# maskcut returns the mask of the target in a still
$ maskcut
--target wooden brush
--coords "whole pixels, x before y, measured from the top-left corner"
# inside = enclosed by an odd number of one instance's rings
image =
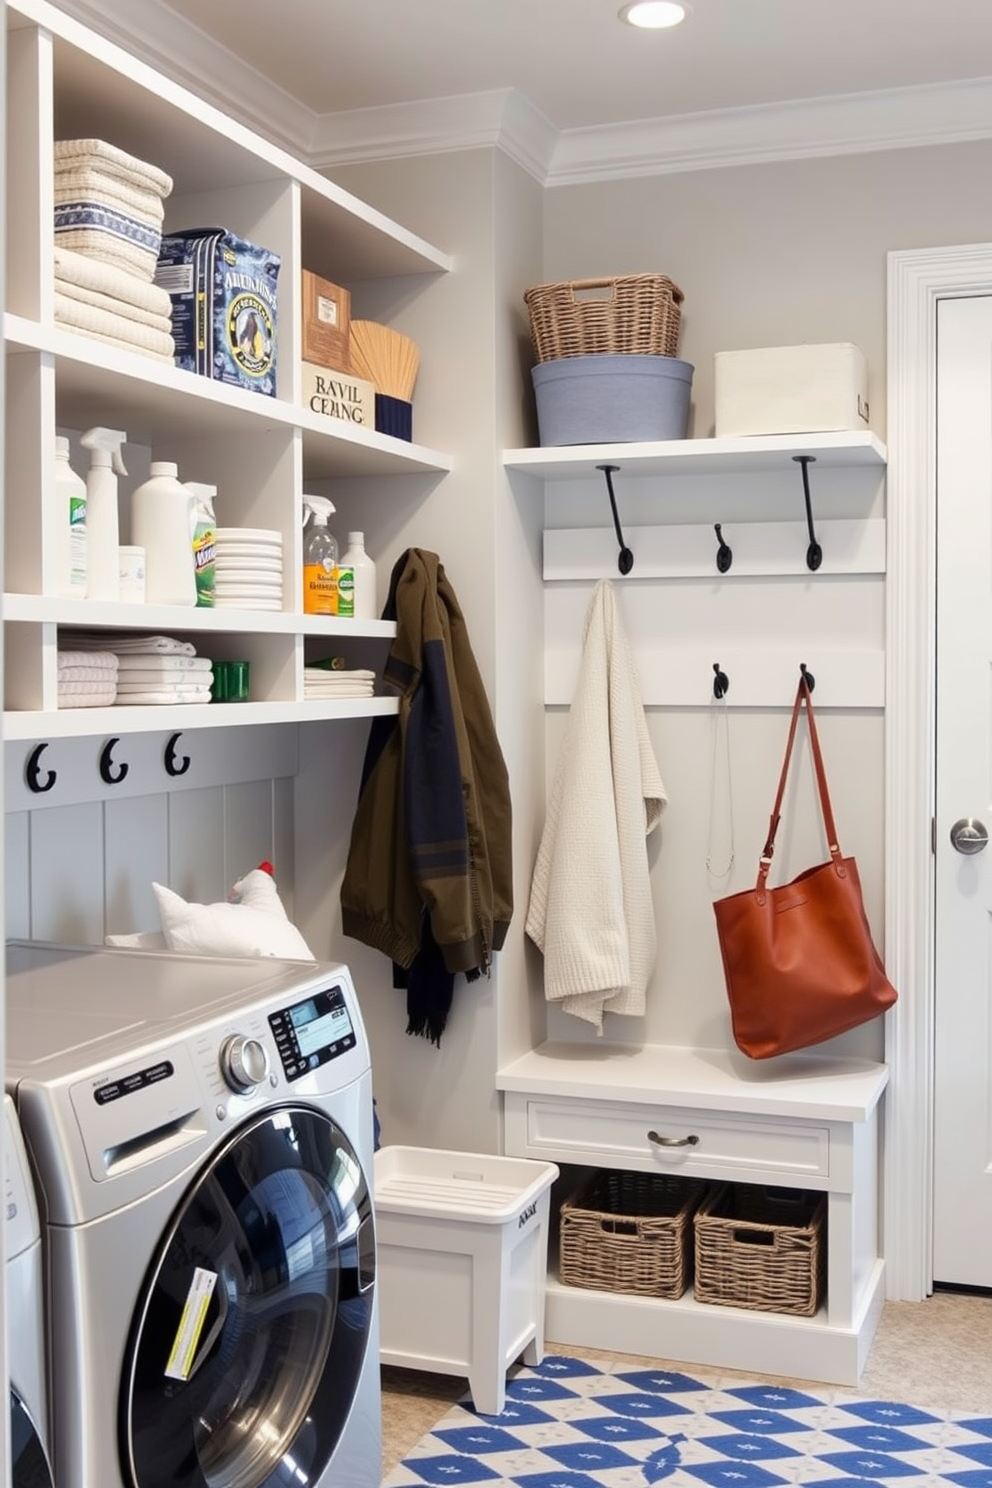
[[[350,347],[353,371],[358,376],[373,383],[379,392],[405,402],[411,401],[419,368],[420,356],[419,348],[412,339],[388,326],[374,321],[352,320],[350,328]]]

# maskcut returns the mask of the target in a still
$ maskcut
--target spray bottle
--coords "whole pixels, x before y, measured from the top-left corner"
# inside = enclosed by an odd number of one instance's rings
[[[87,476],[87,598],[119,601],[119,547],[118,476],[127,473],[120,450],[127,438],[127,433],[96,426],[81,436],[80,444],[91,451],[91,464]]]
[[[216,518],[213,504],[217,494],[217,485],[185,482],[186,489],[193,494],[194,502],[192,542],[196,589],[196,604],[200,607],[213,607],[215,603]]]
[[[309,513],[312,520],[303,543],[303,609],[306,614],[337,615],[338,545],[327,525],[329,517],[336,509],[328,498],[304,494],[303,501],[305,522]]]
[[[69,456],[69,438],[56,435],[55,443],[56,451],[55,484],[58,512],[57,541],[58,565],[57,585],[60,596],[85,598],[87,593],[87,576],[86,483],[71,467]]]

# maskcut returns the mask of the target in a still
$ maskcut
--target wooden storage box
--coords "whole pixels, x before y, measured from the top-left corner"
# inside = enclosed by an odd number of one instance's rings
[[[805,1191],[740,1184],[720,1184],[707,1195],[694,1216],[695,1244],[695,1301],[755,1310],[813,1316],[825,1290],[826,1262],[826,1200],[823,1195]]]
[[[703,1181],[670,1175],[620,1171],[599,1171],[561,1206],[559,1253],[561,1282],[566,1285],[655,1297],[678,1298],[684,1293],[692,1274],[692,1217],[707,1188]]]
[[[304,269],[302,275],[302,356],[303,362],[347,372],[351,371],[350,338],[351,312],[350,291]]]
[[[869,414],[866,359],[858,347],[849,342],[717,352],[714,359],[715,389],[715,434],[720,437],[838,431],[868,428]]]

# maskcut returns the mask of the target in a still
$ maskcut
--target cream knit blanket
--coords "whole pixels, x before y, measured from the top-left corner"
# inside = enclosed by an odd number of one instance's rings
[[[54,178],[54,201],[57,206],[72,202],[84,202],[101,203],[124,213],[160,231],[164,220],[164,203],[157,193],[140,189],[106,173],[89,169],[57,169]]]
[[[636,671],[609,580],[597,584],[586,612],[579,677],[558,762],[532,883],[525,931],[544,953],[545,997],[602,1032],[604,1011],[643,1017],[647,987],[654,970],[657,946],[646,838],[658,823],[667,798],[649,738]]]
[[[174,340],[169,332],[157,329],[130,318],[69,297],[56,291],[54,298],[54,316],[56,323],[70,327],[74,330],[120,346],[171,361],[174,356]]]
[[[142,190],[150,190],[164,198],[172,193],[173,179],[163,170],[101,139],[79,138],[54,141],[54,157],[56,170],[92,167]]]
[[[79,285],[55,276],[55,292],[57,297],[78,301],[80,305],[89,307],[146,327],[172,337],[172,323],[171,314],[157,314],[117,298]]]
[[[126,272],[88,254],[75,252],[56,243],[54,250],[54,273],[60,289],[69,294],[66,286],[70,284],[125,304],[153,315],[171,318],[172,301],[168,291],[147,280],[138,277],[133,271]],[[118,305],[118,313],[125,313]]]

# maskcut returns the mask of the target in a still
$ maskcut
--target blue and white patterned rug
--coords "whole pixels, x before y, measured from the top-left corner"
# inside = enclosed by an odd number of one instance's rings
[[[743,1382],[716,1388],[687,1374],[618,1364],[604,1371],[581,1359],[550,1355],[537,1367],[521,1367],[508,1379],[505,1408],[498,1416],[477,1415],[467,1394],[386,1478],[381,1488],[421,1488],[425,1485],[481,1485],[491,1488],[623,1488],[777,1488],[781,1485],[815,1484],[830,1488],[932,1488],[945,1484],[963,1488],[992,1488],[992,1418],[965,1412],[944,1413],[861,1397],[840,1388],[807,1389]]]

